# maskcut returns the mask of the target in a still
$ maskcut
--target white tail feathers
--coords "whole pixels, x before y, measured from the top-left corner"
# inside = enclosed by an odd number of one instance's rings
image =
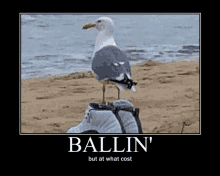
[[[134,91],[135,93],[136,90],[134,86],[132,86],[132,91]]]
[[[124,89],[125,89],[122,85],[118,84],[117,85],[120,90],[120,91],[124,91]],[[132,86],[131,90],[135,92],[136,92],[135,86]]]

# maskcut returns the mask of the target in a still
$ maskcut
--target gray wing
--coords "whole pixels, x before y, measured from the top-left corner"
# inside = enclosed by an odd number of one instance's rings
[[[107,46],[105,47],[104,47],[100,50],[96,52],[93,58],[92,63],[92,69],[98,77],[100,79],[105,79],[103,78],[111,79],[115,79],[120,76],[121,73],[128,73],[132,78],[131,67],[127,59],[127,57],[125,53],[115,46]]]

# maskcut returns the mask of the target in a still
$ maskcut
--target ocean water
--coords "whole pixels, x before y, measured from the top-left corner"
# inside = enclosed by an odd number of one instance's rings
[[[131,64],[135,64],[143,60],[156,60],[162,62],[169,62],[177,60],[179,58],[199,58],[199,15],[180,15],[176,14],[170,15],[166,14],[162,15],[157,14],[153,15],[123,15],[101,14],[97,15],[71,14],[21,14],[21,43],[20,41],[21,47],[21,79],[33,78],[47,76],[60,76],[75,72],[88,71],[91,69],[91,59],[94,49],[97,32],[96,30],[90,30],[88,31],[82,30],[82,25],[86,23],[95,21],[98,17],[105,16],[112,18],[115,24],[114,36],[116,43],[120,49],[127,53]]]

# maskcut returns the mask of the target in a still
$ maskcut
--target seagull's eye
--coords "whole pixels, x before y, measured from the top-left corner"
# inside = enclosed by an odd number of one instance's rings
[[[97,23],[100,23],[101,21],[102,20],[98,20]]]

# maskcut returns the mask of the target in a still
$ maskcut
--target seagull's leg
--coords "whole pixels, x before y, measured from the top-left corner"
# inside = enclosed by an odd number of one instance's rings
[[[103,85],[103,103],[105,103],[105,85]]]
[[[120,99],[120,90],[117,86],[118,92],[118,99]]]

